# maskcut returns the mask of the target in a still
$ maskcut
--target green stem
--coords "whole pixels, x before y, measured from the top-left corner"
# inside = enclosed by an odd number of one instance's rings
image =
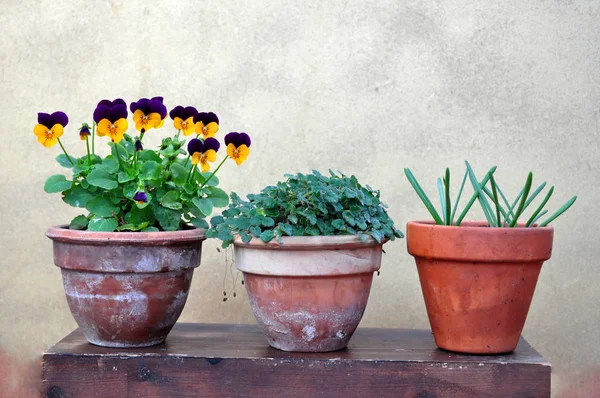
[[[59,144],[64,153],[71,164],[73,166],[75,165],[70,157],[67,153],[62,143],[58,137],[57,139]]]
[[[140,142],[142,142],[145,132],[146,131],[142,131],[140,135]]]
[[[86,143],[87,151],[88,163],[91,167],[91,159],[90,152],[89,137],[90,136],[86,135]]]
[[[184,167],[186,167],[189,160],[191,156],[192,155],[188,155],[188,158],[187,156],[186,160],[184,164]]]
[[[200,189],[204,187],[212,178],[218,171],[224,163],[229,157],[227,154],[223,160],[207,179],[204,182],[200,187]]]
[[[193,173],[196,168],[196,165],[193,165],[193,163],[190,169],[190,173],[189,171],[186,181],[187,182],[189,182],[191,177]]]
[[[95,154],[95,135],[96,122],[94,122],[92,126],[92,154]]]
[[[119,164],[119,168],[123,169],[122,168],[122,166],[119,152],[118,148],[118,144],[117,143],[113,143],[113,144],[115,148],[115,152],[117,156],[117,159]]]

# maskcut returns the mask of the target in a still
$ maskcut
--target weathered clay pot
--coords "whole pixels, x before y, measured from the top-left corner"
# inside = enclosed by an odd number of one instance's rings
[[[234,241],[236,267],[243,272],[250,303],[258,323],[263,329],[269,343],[272,347],[286,351],[315,352],[335,351],[345,348],[363,316],[369,295],[374,271],[380,269],[382,245],[373,240],[364,243],[356,236],[323,236],[319,237],[283,237],[283,244],[272,242],[266,244],[256,238],[246,245],[239,238]]]
[[[489,228],[485,222],[463,222],[460,227],[435,225],[431,222],[408,222],[407,227],[407,243],[409,253],[415,257],[426,306],[435,341],[440,348],[456,352],[478,354],[497,354],[510,352],[515,349],[523,328],[543,262],[551,257],[553,237],[553,227],[533,228]]]
[[[163,342],[180,315],[186,302],[194,268],[200,264],[202,241],[206,238],[202,229],[193,229],[170,232],[94,232],[70,230],[65,226],[50,228],[46,234],[53,242],[55,264],[61,268],[67,301],[73,315],[88,341],[93,344],[108,347],[141,347],[159,344]]]

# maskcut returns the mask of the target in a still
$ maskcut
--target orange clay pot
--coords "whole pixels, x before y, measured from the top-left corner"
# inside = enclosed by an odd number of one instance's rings
[[[256,238],[246,245],[239,238],[234,241],[237,268],[244,273],[245,284],[252,310],[270,345],[275,348],[286,351],[313,352],[328,352],[345,348],[363,316],[369,295],[374,271],[380,269],[382,245],[371,239],[365,244],[356,236],[321,236],[317,237],[283,237],[283,244],[272,242],[266,244]]]
[[[129,348],[150,346],[162,343],[182,312],[188,295],[194,268],[200,264],[202,241],[206,239],[202,228],[168,232],[96,232],[71,230],[66,226],[51,227],[46,234],[53,242],[55,264],[61,268],[65,293],[72,314],[88,341],[93,344],[106,347],[122,347]]]
[[[439,348],[462,353],[479,354],[492,354],[509,353],[515,349],[523,328],[543,262],[551,257],[553,237],[553,227],[533,228],[489,228],[485,222],[463,222],[460,227],[436,225],[432,222],[408,222],[407,227],[407,239],[408,251],[415,259],[428,314],[435,341]]]

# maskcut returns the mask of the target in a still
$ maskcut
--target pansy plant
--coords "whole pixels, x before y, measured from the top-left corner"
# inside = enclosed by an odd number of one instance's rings
[[[83,123],[78,130],[79,137],[86,142],[87,154],[78,158],[68,154],[60,140],[68,123],[68,117],[64,112],[38,113],[38,122],[33,131],[40,143],[49,148],[59,143],[64,153],[56,157],[59,165],[71,169],[73,177],[69,180],[61,173],[48,178],[44,186],[47,193],[62,193],[63,199],[69,205],[86,209],[88,214],[75,217],[70,224],[71,229],[98,231],[169,231],[182,229],[191,224],[196,227],[209,228],[205,218],[211,214],[214,207],[225,207],[230,201],[226,193],[218,187],[217,172],[230,156],[239,165],[245,161],[249,153],[250,139],[245,137],[240,141],[238,132],[226,139],[227,150],[218,166],[211,172],[211,167],[219,156],[220,142],[215,136],[218,130],[218,117],[212,112],[199,112],[193,107],[177,106],[168,113],[161,97],[141,99],[128,105],[138,136],[128,135],[128,107],[124,99],[101,100],[93,113],[93,124]],[[150,130],[162,128],[167,114],[172,118],[177,134],[172,137],[164,138],[157,149],[144,148],[143,138]],[[110,154],[103,158],[96,154],[94,142],[95,135],[109,138]],[[186,140],[180,139],[181,132],[186,136],[196,133],[186,146]]]

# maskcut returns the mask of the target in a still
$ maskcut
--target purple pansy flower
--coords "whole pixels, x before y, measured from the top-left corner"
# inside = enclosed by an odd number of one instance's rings
[[[124,100],[120,98],[118,98],[112,101],[105,99],[99,102],[93,114],[93,118],[98,126],[97,130],[98,136],[109,136],[112,142],[120,142],[122,139],[124,134],[128,127],[127,115],[128,115],[126,104]]]
[[[250,152],[249,148],[251,144],[250,137],[245,133],[231,132],[225,136],[224,140],[227,147],[227,155],[233,159],[237,165],[241,165],[247,158]]]
[[[134,200],[139,204],[147,203],[148,199],[146,193],[144,192],[139,191],[133,196],[133,200]]]
[[[39,142],[46,147],[51,147],[57,143],[64,131],[64,127],[68,124],[69,120],[66,114],[60,110],[51,114],[45,113],[38,113],[38,123],[34,128],[34,133],[38,138],[38,142]]]
[[[198,113],[195,107],[190,106],[186,107],[181,106],[177,106],[168,113],[170,117],[174,122],[174,127],[178,130],[183,131],[184,135],[187,136],[193,133],[195,128],[194,120],[194,116]]]
[[[210,137],[203,141],[195,138],[188,143],[188,151],[191,157],[192,163],[194,165],[200,163],[203,172],[206,172],[210,170],[210,166],[209,162],[216,162],[216,154],[220,147],[219,141],[214,138]]]
[[[214,137],[217,132],[219,128],[219,120],[216,114],[212,112],[200,112],[195,115],[193,120],[195,124],[195,130],[197,135],[202,135],[205,139],[210,137]]]
[[[136,128],[139,132],[143,130],[145,132],[152,128],[159,128],[163,126],[167,113],[167,109],[163,102],[163,97],[154,97],[150,99],[146,98],[142,98],[136,102],[132,102],[130,105],[130,109],[133,114],[133,118],[136,124]]]

